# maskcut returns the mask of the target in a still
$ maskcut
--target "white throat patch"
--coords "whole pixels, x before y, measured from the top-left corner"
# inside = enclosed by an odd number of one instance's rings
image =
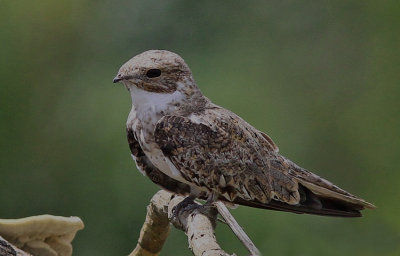
[[[162,112],[166,112],[170,108],[176,103],[180,102],[185,96],[178,90],[173,93],[161,93],[151,92],[138,88],[135,86],[130,86],[130,92],[132,100],[132,103],[135,109],[137,114],[137,118],[141,120],[145,120],[149,118],[149,116]]]

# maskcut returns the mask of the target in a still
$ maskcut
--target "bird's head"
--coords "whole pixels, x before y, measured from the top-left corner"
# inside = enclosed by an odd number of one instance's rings
[[[167,94],[174,93],[177,89],[183,85],[194,84],[191,71],[183,59],[177,54],[164,50],[148,50],[132,58],[121,67],[117,75],[113,80],[114,83],[121,82],[130,90],[134,87],[150,92]]]

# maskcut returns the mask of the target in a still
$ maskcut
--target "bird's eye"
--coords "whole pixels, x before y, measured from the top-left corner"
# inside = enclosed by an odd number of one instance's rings
[[[149,69],[146,74],[147,77],[149,78],[153,78],[157,77],[161,75],[161,70],[159,69]]]

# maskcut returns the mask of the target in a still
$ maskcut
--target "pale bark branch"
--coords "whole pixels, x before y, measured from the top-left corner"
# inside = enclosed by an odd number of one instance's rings
[[[253,256],[260,255],[258,250],[236,221],[222,202],[216,203],[217,208],[214,207],[200,208],[197,203],[192,203],[183,209],[174,214],[173,211],[178,204],[184,200],[184,197],[180,196],[161,190],[154,195],[147,209],[147,214],[145,222],[141,230],[139,239],[136,248],[129,256],[155,256],[160,254],[163,245],[168,235],[169,229],[169,223],[173,224],[176,228],[184,231],[188,238],[189,247],[195,256],[229,256],[229,254],[222,250],[216,239],[215,232],[216,221],[218,212],[220,213],[236,235],[246,247]]]
[[[216,224],[217,210],[210,208],[208,212],[199,211],[196,209],[192,209],[179,212],[177,218],[173,218],[173,214],[172,210],[185,198],[181,196],[175,196],[170,202],[168,208],[170,222],[176,227],[184,231],[188,238],[189,247],[195,256],[229,256],[229,254],[223,251],[217,242],[214,230]]]

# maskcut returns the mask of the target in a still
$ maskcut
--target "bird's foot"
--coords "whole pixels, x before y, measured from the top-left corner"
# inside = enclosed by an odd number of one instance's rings
[[[194,201],[193,197],[189,196],[175,206],[172,210],[172,214],[170,217],[171,223],[173,223],[175,227],[179,229],[184,230],[186,225],[186,220],[189,215],[190,214],[197,209],[201,208],[201,205],[200,205]]]
[[[183,214],[185,212],[191,212],[202,207],[202,206],[195,202],[193,198],[189,196],[175,206],[172,211],[172,217],[174,218],[178,216]]]
[[[209,203],[207,202],[199,208],[195,210],[199,213],[204,215],[207,216],[211,223],[214,229],[215,229],[218,217],[218,211],[216,207],[213,203]]]
[[[195,213],[199,213],[204,215],[209,218],[209,219],[215,229],[217,219],[218,211],[216,207],[212,203],[208,203],[201,205],[195,202],[191,196],[187,197],[173,208],[172,211],[171,222],[178,228],[183,230],[186,225],[186,220],[189,215]]]

